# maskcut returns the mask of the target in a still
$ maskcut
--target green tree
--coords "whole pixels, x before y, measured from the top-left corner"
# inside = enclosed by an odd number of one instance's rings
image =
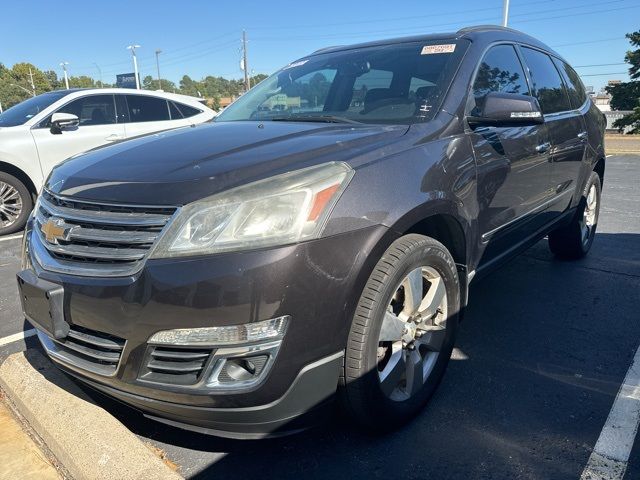
[[[69,88],[96,88],[96,83],[94,79],[85,75],[81,76],[70,76],[68,80],[69,80]]]
[[[34,88],[36,94],[43,93],[52,89],[49,79],[43,72],[30,63],[16,63],[10,70],[3,65],[0,69],[0,99],[3,109],[8,108],[32,96]],[[33,87],[31,82],[33,78]]]
[[[625,56],[625,62],[630,64],[629,71],[630,81],[607,87],[607,92],[612,95],[611,105],[614,110],[633,110],[631,113],[614,122],[614,126],[621,131],[629,127],[630,129],[629,133],[640,133],[640,30],[627,34],[626,37],[636,49],[628,51]]]
[[[192,80],[188,75],[184,75],[179,83],[180,87],[180,93],[187,95],[195,96],[199,96],[198,92],[200,92],[202,88],[199,82]]]

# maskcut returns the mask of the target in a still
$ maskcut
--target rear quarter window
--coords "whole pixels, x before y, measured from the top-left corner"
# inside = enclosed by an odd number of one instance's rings
[[[554,62],[559,71],[563,73],[564,80],[565,80],[570,101],[573,108],[576,109],[582,106],[585,102],[587,98],[585,89],[579,76],[572,67],[565,62],[554,57]]]
[[[184,118],[188,118],[199,114],[203,112],[202,111],[194,107],[184,104],[176,102],[174,102],[175,105],[179,110]]]

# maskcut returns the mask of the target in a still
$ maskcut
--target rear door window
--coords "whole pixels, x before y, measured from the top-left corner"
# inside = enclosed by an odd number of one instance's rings
[[[532,88],[534,96],[538,99],[543,114],[548,114],[567,111],[572,109],[567,92],[560,75],[549,55],[534,49],[523,47],[522,50],[525,63],[527,64],[532,82]]]
[[[129,115],[129,120],[131,123],[148,122],[170,120],[169,108],[166,99],[142,95],[126,95]]]

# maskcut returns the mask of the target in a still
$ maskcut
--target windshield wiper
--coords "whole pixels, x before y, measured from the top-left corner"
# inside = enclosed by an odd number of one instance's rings
[[[281,121],[304,122],[333,123],[342,123],[357,124],[362,123],[345,117],[329,115],[298,115],[294,116],[290,116],[274,117],[267,119],[273,121]]]

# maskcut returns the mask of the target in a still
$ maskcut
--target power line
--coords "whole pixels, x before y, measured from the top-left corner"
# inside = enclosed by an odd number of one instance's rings
[[[273,37],[258,37],[257,40],[268,41],[283,41],[325,38],[353,38],[364,37],[379,34],[406,34],[425,33],[439,27],[458,26],[469,22],[461,21],[433,24],[423,27],[415,27],[399,29],[397,28],[367,31],[363,31],[356,33],[334,34],[322,34],[310,36],[305,35],[299,36]],[[578,9],[582,9],[593,6],[599,6],[624,2],[628,0],[611,0],[606,2],[598,2],[559,9],[547,10],[514,14],[510,16],[512,23],[526,23],[553,19],[558,18],[564,18],[556,14],[559,11],[565,11]],[[588,12],[576,13],[564,16],[578,16],[620,10],[636,8],[640,8],[640,4],[618,8],[611,8],[604,10],[593,10]],[[480,19],[473,19],[473,23],[481,23],[494,21],[496,17],[489,17]],[[554,12],[554,16],[528,19],[526,18],[535,15],[546,14]],[[526,19],[521,20],[522,16]]]
[[[622,40],[626,38],[623,36],[619,36],[617,37],[611,37],[603,39],[586,41],[568,43],[552,45],[550,46],[554,48],[560,47],[580,45],[588,44],[606,42],[611,41]]]
[[[591,74],[579,75],[582,77],[588,77],[603,76],[622,75],[626,75],[629,73],[627,72],[608,72],[610,73],[605,73]]]
[[[609,63],[601,64],[581,65],[576,65],[572,67],[574,68],[588,68],[593,67],[612,66],[624,65],[627,63],[623,62],[620,62],[622,63]]]

